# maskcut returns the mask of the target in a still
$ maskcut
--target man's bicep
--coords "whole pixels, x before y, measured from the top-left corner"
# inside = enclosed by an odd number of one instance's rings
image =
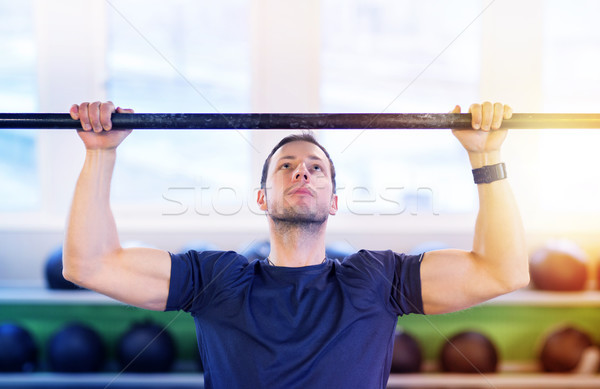
[[[454,249],[443,249],[424,253],[421,268],[421,278],[424,313],[429,314],[435,314],[446,313],[464,309],[496,296],[497,283],[493,276],[487,272],[478,259],[472,252]]]
[[[91,288],[101,293],[130,305],[153,310],[164,310],[166,306],[169,290],[171,270],[171,257],[167,251],[149,248],[127,248],[119,251],[103,259],[101,268],[93,278]]]

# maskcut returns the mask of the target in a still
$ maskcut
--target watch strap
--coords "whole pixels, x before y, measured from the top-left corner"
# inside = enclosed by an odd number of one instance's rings
[[[492,165],[488,165],[472,170],[475,184],[485,184],[493,182],[499,180],[507,178],[505,163],[499,163]]]

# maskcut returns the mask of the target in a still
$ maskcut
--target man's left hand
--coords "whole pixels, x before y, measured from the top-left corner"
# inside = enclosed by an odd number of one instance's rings
[[[499,130],[503,119],[510,119],[512,116],[512,107],[499,103],[485,102],[481,104],[473,104],[469,107],[469,111],[472,115],[472,129],[453,129],[452,131],[463,146],[469,153],[485,153],[499,150],[507,134],[507,130],[503,129]],[[462,108],[458,105],[449,113],[460,113]]]

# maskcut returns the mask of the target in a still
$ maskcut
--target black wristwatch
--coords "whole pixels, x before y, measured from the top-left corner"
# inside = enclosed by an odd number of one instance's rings
[[[494,165],[488,165],[472,170],[475,184],[485,184],[493,182],[499,180],[507,178],[505,163],[499,163]]]

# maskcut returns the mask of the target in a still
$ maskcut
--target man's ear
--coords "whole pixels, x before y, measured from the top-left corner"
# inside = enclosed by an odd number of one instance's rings
[[[337,213],[338,209],[338,198],[337,194],[333,194],[332,196],[329,213],[330,215],[334,215]]]
[[[258,190],[257,195],[257,203],[260,209],[264,211],[268,211],[267,210],[266,189],[261,188],[261,189]]]

